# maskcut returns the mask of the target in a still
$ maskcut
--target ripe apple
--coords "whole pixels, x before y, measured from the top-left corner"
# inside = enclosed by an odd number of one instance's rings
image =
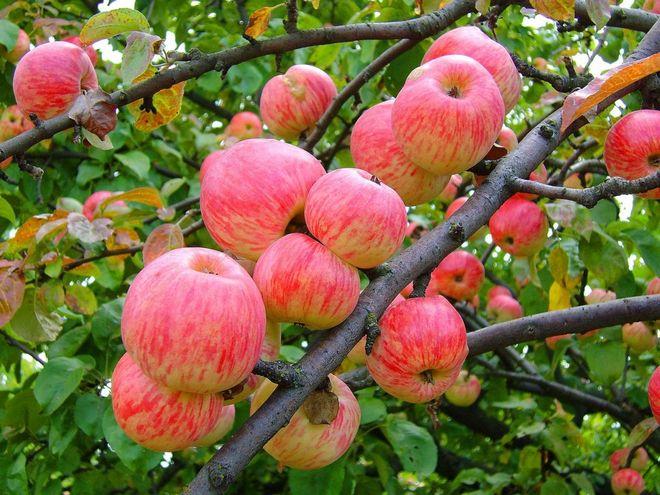
[[[304,212],[306,224],[311,234],[340,258],[356,267],[365,269],[374,267],[389,259],[399,248],[403,242],[407,225],[406,207],[395,191],[364,170],[349,168],[341,168],[333,171],[318,179],[309,191]]]
[[[657,423],[660,423],[660,367],[656,367],[652,375],[648,385],[648,398],[650,407],[653,415]]]
[[[649,295],[655,295],[660,294],[660,277],[655,277],[655,278],[651,280],[648,284],[646,294]]]
[[[544,164],[542,163],[529,175],[529,180],[535,181],[541,183],[546,183],[548,176],[547,170]],[[537,199],[538,195],[531,193],[521,193],[517,193],[512,197],[523,199],[532,200]]]
[[[445,257],[437,267],[432,271],[431,276],[426,292],[427,297],[440,294],[458,300],[470,300],[476,295],[484,280],[485,276],[485,270],[480,260],[471,253],[463,250],[456,250]]]
[[[487,293],[487,298],[489,301],[494,298],[498,296],[502,296],[513,297],[513,295],[510,290],[505,287],[501,285],[495,285],[489,289]]]
[[[610,467],[613,472],[615,472],[625,468],[628,457],[630,452],[630,448],[623,448],[617,450],[610,455]],[[646,467],[649,461],[649,457],[647,452],[642,446],[634,451],[630,467],[639,472],[643,471]]]
[[[437,176],[412,163],[401,150],[394,137],[391,122],[391,114],[394,100],[389,100],[378,104],[364,112],[356,122],[351,133],[350,146],[351,154],[357,167],[374,175],[397,192],[407,206],[413,206],[427,202],[438,196],[442,192],[450,179],[446,176]]]
[[[371,375],[381,388],[398,399],[415,403],[424,403],[440,396],[452,385],[458,376],[468,352],[466,331],[462,318],[449,302],[442,296],[410,298],[386,310],[380,322],[381,334],[376,340],[371,353],[366,358],[366,365]]]
[[[14,64],[15,64],[29,51],[30,47],[30,41],[29,37],[25,31],[21,29],[19,29],[15,45],[11,51],[7,52],[4,47],[0,48],[0,53],[5,59]]]
[[[265,444],[264,449],[281,464],[293,468],[303,470],[319,469],[330,464],[339,458],[348,450],[359,428],[361,413],[357,400],[347,385],[334,375],[329,374],[329,390],[313,392],[307,399],[304,405],[295,412],[288,423]],[[277,386],[268,380],[265,380],[255,393],[250,406],[250,415],[254,414],[272,393]],[[336,404],[336,415],[333,408]]]
[[[561,334],[563,335],[559,335],[548,337],[545,340],[547,347],[554,351],[556,348],[557,344],[560,340],[567,339],[571,339],[571,334]]]
[[[327,329],[337,325],[349,316],[357,304],[360,290],[360,281],[357,269],[344,261],[322,244],[304,234],[294,233],[287,235],[273,243],[264,253],[257,262],[254,273],[254,280],[262,295],[268,316],[275,321],[300,323],[313,330]]]
[[[112,402],[115,418],[121,429],[138,444],[155,451],[176,451],[190,447],[214,429],[218,418],[222,414],[223,404],[222,396],[215,394],[198,394],[176,391],[160,385],[145,375],[138,365],[128,354],[124,354],[115,367],[112,377]]]
[[[456,381],[445,393],[446,399],[452,404],[461,407],[468,407],[475,403],[481,392],[481,387],[480,380],[475,375],[469,374],[467,370],[461,370]]]
[[[33,128],[34,126],[32,122],[24,115],[21,112],[17,105],[11,105],[4,110],[0,115],[0,142],[3,142]],[[12,163],[13,157],[8,158],[0,163],[0,170],[5,169]]]
[[[20,109],[26,116],[32,113],[36,114],[40,119],[47,119],[63,113],[68,110],[83,90],[94,89],[98,87],[97,77],[90,59],[82,49],[70,43],[59,41],[41,44],[24,55],[16,66],[13,81],[13,90],[16,101]]]
[[[201,184],[205,176],[207,171],[212,165],[224,152],[224,150],[217,150],[210,153],[202,162],[199,173],[199,180]]]
[[[330,105],[337,94],[337,89],[330,76],[320,69],[309,65],[293,65],[285,74],[276,76],[269,80],[263,88],[260,101],[260,113],[265,123],[273,134],[288,140],[296,139],[303,132],[313,127]]]
[[[98,55],[95,49],[91,46],[84,46],[80,40],[79,36],[71,36],[61,40],[65,42],[71,43],[85,50],[93,66],[96,66],[98,59]]]
[[[446,175],[463,172],[486,156],[498,136],[504,120],[504,106],[497,86],[487,70],[473,59],[462,55],[446,55],[432,60],[411,72],[395,101],[392,112],[392,125],[395,137],[402,150],[412,162],[437,175]]]
[[[607,302],[615,300],[617,296],[615,292],[598,288],[594,288],[585,298],[585,301],[589,304],[593,304]]]
[[[147,265],[135,278],[128,291],[123,310],[121,325],[122,337],[126,350],[148,376],[169,388],[194,393],[214,393],[232,388],[247,378],[259,358],[264,337],[266,322],[264,306],[257,287],[244,269],[234,260],[224,253],[204,248],[180,248],[165,253]]]
[[[611,476],[611,487],[614,495],[639,495],[644,491],[645,485],[642,475],[633,469],[628,468],[617,471]]]
[[[444,203],[448,203],[452,202],[455,198],[458,191],[458,187],[462,184],[462,178],[460,174],[454,174],[450,176],[449,180],[437,199]]]
[[[450,203],[446,210],[445,215],[445,219],[449,218],[462,206],[467,202],[468,198],[467,196],[461,196]]]
[[[513,151],[518,145],[518,141],[517,136],[514,131],[505,125],[503,125],[498,137],[496,143],[505,148],[509,153]]]
[[[258,138],[263,134],[262,123],[258,115],[252,112],[244,111],[236,114],[232,117],[227,127],[226,134],[241,140],[251,138]]]
[[[660,0],[645,0],[643,4],[642,8],[647,11],[656,14],[660,14]]]
[[[102,190],[93,193],[86,199],[83,205],[82,213],[88,220],[93,221],[98,211],[98,206],[116,193],[110,191]],[[121,210],[126,209],[127,205],[123,200],[112,203],[105,208],[105,211],[121,212]]]
[[[208,447],[217,443],[230,432],[233,426],[235,417],[235,407],[232,405],[226,405],[226,402],[225,405],[221,410],[215,425],[211,431],[194,442],[192,446],[197,447]]]
[[[624,324],[622,327],[622,339],[625,344],[629,346],[634,353],[639,354],[652,349],[656,347],[657,343],[657,338],[654,330],[650,329],[644,322],[635,322],[634,323]]]
[[[466,26],[453,29],[440,36],[431,46],[424,56],[422,63],[426,63],[439,57],[456,54],[468,56],[474,59],[488,71],[498,86],[507,113],[517,104],[522,88],[522,81],[517,69],[507,50],[503,46],[491,39],[479,29],[473,26]]]
[[[627,114],[616,123],[608,132],[604,146],[604,155],[605,164],[609,174],[631,180],[642,178],[655,173],[660,165],[660,110],[638,110]],[[639,195],[649,199],[660,199],[660,187]]]
[[[504,322],[523,317],[523,309],[520,303],[512,297],[507,295],[500,295],[489,299],[487,306],[487,313],[488,317],[496,322]]]
[[[544,212],[533,202],[518,198],[510,198],[496,211],[489,221],[489,227],[494,242],[502,249],[513,256],[528,257],[533,255],[541,250],[545,244],[547,238],[548,222]]]
[[[225,250],[254,261],[275,241],[284,235],[291,228],[303,223],[305,202],[310,188],[326,172],[320,162],[310,154],[300,148],[279,141],[267,139],[250,139],[236,143],[230,148],[207,158],[201,190],[200,202],[202,215],[206,228],[219,245]]]

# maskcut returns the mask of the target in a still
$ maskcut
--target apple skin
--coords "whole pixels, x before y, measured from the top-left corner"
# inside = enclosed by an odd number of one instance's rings
[[[499,135],[504,119],[504,107],[500,93],[490,74],[475,60],[463,55],[447,55],[430,61],[411,72],[395,101],[392,112],[392,125],[395,137],[402,150],[413,163],[436,175],[446,175],[463,172],[486,156]]]
[[[654,330],[650,329],[644,322],[635,322],[622,325],[622,339],[625,344],[629,346],[632,352],[639,354],[652,349],[656,347],[657,343],[657,338]]]
[[[286,143],[269,139],[248,139],[238,143],[211,158],[205,168],[202,184],[200,202],[202,215],[206,228],[221,248],[242,257],[255,261],[271,244],[284,235],[291,221],[302,220],[308,192],[316,180],[325,175],[325,170],[319,161],[306,151]]]
[[[651,280],[648,284],[646,294],[649,295],[655,295],[660,294],[660,277],[655,277],[655,278]]]
[[[591,291],[589,295],[585,296],[585,301],[589,304],[593,304],[607,302],[615,300],[617,296],[615,292],[598,288],[596,288]]]
[[[223,401],[221,395],[211,394],[194,394],[172,390],[158,384],[143,373],[139,366],[128,354],[124,354],[115,367],[112,377],[112,404],[115,417],[119,426],[132,440],[146,448],[157,451],[178,451],[189,447],[206,435],[215,427],[217,419],[222,413]]]
[[[90,221],[94,220],[98,208],[101,203],[112,196],[117,193],[109,191],[102,190],[92,193],[85,201],[82,210],[82,214]],[[106,208],[106,210],[113,208],[128,208],[125,202],[121,200],[110,204]]]
[[[414,403],[423,403],[439,397],[452,385],[458,376],[468,352],[466,331],[463,321],[458,313],[443,296],[409,298],[387,310],[380,321],[381,334],[375,341],[372,351],[366,359],[367,368],[378,385],[389,394],[401,400]]]
[[[414,288],[413,283],[414,282],[410,282],[409,284],[404,287],[404,289],[399,294],[405,298],[408,298],[411,294]]]
[[[496,142],[501,146],[505,148],[509,153],[513,151],[518,145],[518,141],[517,136],[514,131],[505,125],[503,125]]]
[[[466,26],[453,29],[440,36],[431,46],[424,56],[422,63],[426,63],[433,59],[444,56],[457,54],[471,57],[484,67],[491,75],[498,87],[507,113],[516,105],[519,99],[522,87],[522,80],[508,52],[503,46],[491,39],[479,29],[473,26]]]
[[[24,55],[16,66],[13,81],[14,96],[19,107],[26,116],[33,113],[43,120],[63,113],[69,109],[80,94],[82,90],[94,89],[98,87],[97,77],[90,59],[82,49],[70,43],[59,41],[55,41],[38,46]]]
[[[412,163],[404,154],[394,138],[391,122],[391,116],[394,100],[388,100],[372,107],[363,113],[354,125],[351,135],[350,144],[351,154],[357,168],[364,170],[374,175],[397,192],[407,206],[412,206],[425,203],[435,198],[443,191],[449,180],[448,176],[437,176]]]
[[[272,133],[286,140],[294,140],[304,131],[314,126],[330,105],[337,94],[337,89],[330,76],[320,69],[309,65],[295,65],[287,70],[285,74],[276,76],[269,80],[264,87],[260,99],[260,113],[264,122]]]
[[[614,472],[624,469],[630,450],[629,448],[623,448],[617,450],[610,455],[610,469]],[[646,467],[649,461],[649,455],[643,447],[640,448],[636,449],[631,460],[631,468],[639,472],[643,471]]]
[[[97,64],[98,60],[98,55],[95,49],[91,46],[83,46],[79,36],[71,36],[61,40],[65,42],[71,43],[85,50],[94,68]]]
[[[461,407],[468,407],[476,402],[481,392],[481,387],[480,380],[474,375],[469,374],[467,370],[461,370],[456,381],[444,394],[447,401],[454,405]]]
[[[126,350],[149,377],[170,388],[193,393],[214,393],[232,388],[247,378],[260,356],[266,325],[265,310],[257,287],[244,269],[234,260],[224,253],[204,248],[180,248],[165,253],[146,266],[135,278],[128,291],[124,305],[121,324],[122,337]]]
[[[604,145],[604,161],[609,174],[631,180],[645,177],[655,173],[660,165],[660,110],[637,110],[627,114],[622,118],[609,130]],[[660,187],[639,195],[649,199],[660,199]]]
[[[3,142],[33,128],[34,126],[32,122],[25,116],[21,112],[17,105],[11,105],[4,110],[0,116],[0,142]],[[10,157],[0,163],[0,171],[5,169],[13,162],[13,157]]]
[[[548,221],[543,211],[533,202],[518,198],[510,198],[496,211],[489,221],[489,228],[494,242],[507,253],[517,257],[526,257],[534,255],[542,249],[547,239]]]
[[[329,378],[332,393],[336,395],[339,405],[336,417],[328,424],[311,424],[303,408],[299,408],[284,427],[265,444],[264,449],[281,464],[293,468],[303,470],[319,469],[330,464],[342,456],[348,449],[352,443],[359,428],[361,413],[359,405],[355,397],[347,385],[334,375],[330,373]],[[250,406],[250,415],[254,414],[272,393],[277,386],[268,380],[265,380],[255,393]]]
[[[208,155],[202,162],[200,169],[199,175],[200,185],[203,180],[208,170],[212,165],[214,163],[218,160],[225,150],[215,150]]]
[[[14,64],[15,64],[29,51],[30,47],[30,41],[29,37],[25,31],[19,28],[17,39],[14,47],[10,52],[6,52],[4,47],[2,47],[1,52],[5,59]]]
[[[445,215],[445,219],[449,218],[462,206],[467,202],[468,198],[467,196],[461,196],[450,203],[446,210]]]
[[[545,340],[547,347],[554,351],[556,348],[558,340],[559,341],[565,339],[569,339],[571,338],[571,334],[562,334],[560,335],[559,335],[548,337]]]
[[[656,14],[660,14],[660,0],[645,0],[642,7],[645,10]]]
[[[257,262],[253,278],[262,295],[268,317],[275,321],[300,323],[313,330],[327,329],[336,326],[347,318],[356,306],[360,291],[359,275],[357,269],[339,258],[322,244],[306,235],[295,233],[284,236],[268,248]]]
[[[650,379],[648,386],[648,400],[654,417],[656,422],[660,424],[660,367],[656,367]]]
[[[489,299],[487,306],[487,316],[497,322],[504,322],[523,317],[523,309],[520,303],[512,297],[505,295],[500,295]]]
[[[399,248],[404,240],[407,224],[406,206],[395,191],[364,170],[348,168],[342,168],[330,172],[316,181],[309,191],[304,212],[306,225],[311,234],[340,258],[356,267],[365,269],[372,268],[388,260]]]
[[[263,132],[261,119],[253,112],[246,111],[244,112],[239,112],[232,117],[228,125],[226,132],[227,135],[243,140],[243,139],[256,138],[260,137]]]
[[[505,287],[501,285],[495,285],[488,290],[487,294],[487,298],[489,301],[495,297],[501,296],[514,297],[510,290]]]
[[[628,468],[617,471],[611,476],[611,487],[614,495],[639,495],[644,491],[645,485],[642,475],[633,469]]]
[[[426,296],[441,295],[455,299],[469,301],[476,295],[484,280],[485,276],[485,270],[480,260],[471,253],[463,250],[456,250],[445,257],[437,267],[432,271],[430,280],[425,294]]]
[[[233,426],[235,417],[235,407],[232,405],[225,405],[221,410],[216,422],[211,431],[194,442],[192,446],[195,447],[208,447],[217,443],[230,432]]]
[[[444,203],[451,203],[456,197],[458,191],[458,187],[462,184],[462,178],[460,174],[451,175],[447,184],[440,194],[437,199]]]
[[[548,174],[547,170],[544,164],[542,163],[530,174],[529,179],[533,181],[545,184],[547,182]],[[513,197],[523,199],[532,200],[537,199],[538,195],[531,193],[524,193],[520,192],[512,196]]]

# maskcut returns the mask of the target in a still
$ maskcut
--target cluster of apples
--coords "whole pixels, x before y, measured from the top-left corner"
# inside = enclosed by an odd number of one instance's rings
[[[645,469],[649,461],[649,457],[646,451],[642,446],[634,450],[629,468],[627,465],[627,461],[630,454],[630,448],[625,448],[619,449],[612,453],[610,457],[610,466],[613,473],[611,480],[611,487],[614,495],[639,495],[644,491],[645,485],[643,477],[640,473]]]

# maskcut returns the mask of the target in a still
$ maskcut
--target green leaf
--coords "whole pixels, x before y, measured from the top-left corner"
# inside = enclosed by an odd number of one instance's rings
[[[123,53],[122,61],[120,70],[123,83],[129,85],[139,76],[144,73],[151,62],[162,41],[160,37],[146,33],[136,32],[130,34],[127,39],[127,43]]]
[[[95,439],[101,438],[103,434],[101,423],[98,418],[102,418],[105,410],[108,405],[108,401],[93,393],[88,393],[79,397],[76,402],[74,410],[74,420],[77,426],[87,435]]]
[[[605,227],[617,220],[617,208],[613,202],[608,200],[600,200],[591,211],[591,215],[593,220],[598,223],[601,227]]]
[[[0,217],[9,220],[12,224],[16,225],[16,217],[13,209],[7,200],[0,196]]]
[[[94,147],[105,151],[113,149],[113,144],[111,139],[110,134],[106,134],[102,139],[94,133],[83,127],[82,128],[82,133],[85,140],[89,142]]]
[[[106,303],[102,305],[93,317],[91,321],[91,329],[94,340],[98,345],[104,348],[109,340],[114,338],[118,338],[121,334],[120,326],[121,322],[121,316],[124,302],[124,298],[120,298]]]
[[[130,439],[126,435],[117,424],[111,407],[107,407],[102,419],[102,424],[103,434],[111,448],[125,465],[134,472],[145,473],[156,466],[160,462],[163,457],[163,453],[154,452],[146,449],[140,446]]]
[[[34,393],[38,403],[42,406],[44,413],[49,415],[60,407],[64,402],[78,387],[83,377],[88,365],[79,359],[75,358],[59,357],[47,362],[43,369],[36,378],[34,389]]]
[[[93,315],[97,309],[97,301],[94,292],[88,287],[78,284],[74,284],[66,287],[66,303],[75,312],[85,315]]]
[[[507,409],[519,409],[526,410],[535,409],[537,406],[536,402],[531,398],[520,399],[512,398],[512,399],[505,401],[492,402],[492,406]]]
[[[0,480],[4,482],[9,494],[25,494],[29,493],[26,469],[26,457],[21,453],[12,458],[6,460],[0,457],[0,474],[2,474]]]
[[[122,164],[128,168],[139,178],[143,180],[147,178],[149,170],[151,165],[149,157],[145,154],[137,150],[133,150],[126,153],[117,153],[114,155]]]
[[[387,410],[384,402],[379,399],[372,397],[363,397],[361,396],[357,399],[361,409],[361,415],[360,424],[362,425],[381,420],[387,415]]]
[[[36,297],[36,291],[33,289],[26,289],[22,304],[10,322],[13,331],[22,339],[31,342],[42,342],[53,341],[61,331],[64,320],[64,318],[57,313],[49,311],[41,298]]]
[[[119,8],[112,10],[99,13],[91,17],[85,24],[80,32],[80,39],[83,44],[88,45],[97,41],[113,37],[116,35],[130,31],[142,31],[147,32],[150,28],[149,23],[145,16],[139,11],[127,8]]]
[[[660,237],[649,231],[638,229],[625,230],[624,232],[635,244],[643,258],[645,263],[653,273],[660,273]]]
[[[644,444],[649,437],[660,427],[653,417],[647,418],[638,423],[630,432],[628,441],[625,447],[632,448]]]
[[[518,464],[518,468],[520,471],[529,473],[540,472],[542,463],[542,458],[537,446],[527,445],[521,450]]]
[[[550,253],[548,261],[550,271],[555,281],[562,284],[568,272],[568,257],[561,247],[557,246]]]
[[[61,455],[68,447],[77,433],[77,429],[71,423],[68,411],[62,411],[53,417],[50,424],[48,442],[51,453],[55,455]]]
[[[435,469],[437,462],[437,447],[432,437],[428,431],[406,420],[394,419],[384,424],[384,433],[400,460],[405,470],[411,472],[415,473],[422,478],[430,475]]]
[[[570,473],[569,477],[573,483],[577,486],[584,495],[595,495],[594,489],[588,477],[583,473]]]
[[[561,479],[555,476],[553,476],[544,483],[543,484],[540,491],[540,495],[572,495],[569,486]]]
[[[103,176],[104,172],[104,165],[96,162],[88,161],[83,161],[78,167],[76,179],[76,183],[81,186],[85,186],[85,185],[94,180]]]
[[[8,52],[14,49],[18,38],[19,31],[19,27],[15,24],[5,19],[0,19],[0,44],[4,46]]]
[[[292,495],[306,495],[310,494],[319,495],[340,495],[341,493],[346,471],[345,466],[347,457],[343,457],[326,467],[321,469],[304,471],[293,469],[289,470],[289,488]]]
[[[89,326],[81,326],[68,331],[60,335],[60,337],[52,344],[51,344],[46,352],[48,359],[53,359],[59,357],[70,357],[74,356],[87,339],[90,333],[90,329]]]
[[[589,369],[591,377],[600,384],[609,386],[621,377],[625,363],[625,350],[623,345],[619,342],[599,342],[589,344],[584,346],[584,353]]]
[[[580,258],[591,273],[591,274],[599,279],[606,285],[612,285],[628,271],[628,264],[627,257],[624,250],[610,237],[601,233],[594,232],[588,241],[584,238],[580,240],[579,249]]]
[[[264,81],[261,72],[256,68],[254,64],[247,63],[233,66],[228,73],[228,80],[231,86],[232,90],[244,95],[251,95],[258,91],[263,84]]]
[[[161,196],[166,199],[170,196],[186,183],[186,179],[182,178],[173,178],[164,183],[161,189]]]
[[[304,351],[299,348],[295,346],[287,345],[283,345],[280,349],[280,355],[285,361],[289,362],[294,363],[300,360],[304,355]]]

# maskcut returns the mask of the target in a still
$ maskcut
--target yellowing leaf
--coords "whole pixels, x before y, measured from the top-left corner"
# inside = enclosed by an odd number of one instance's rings
[[[94,292],[88,287],[80,285],[70,285],[72,286],[67,286],[65,299],[66,303],[73,311],[85,315],[92,315],[96,312],[98,305]]]
[[[62,210],[57,210],[52,214],[44,214],[31,217],[23,224],[17,230],[13,238],[9,240],[9,250],[14,252],[27,247],[35,240],[35,237],[41,227],[46,223],[67,217],[69,212]]]
[[[106,39],[125,32],[132,31],[149,31],[150,27],[147,19],[142,13],[136,10],[128,8],[121,8],[95,14],[84,25],[80,33],[80,40],[85,45],[91,44],[99,40]]]
[[[598,113],[598,105],[608,98],[631,86],[646,77],[660,71],[660,52],[641,60],[620,66],[594,79],[585,87],[569,95],[564,102],[562,109],[562,122],[561,131],[563,132],[577,119],[584,116],[587,120],[592,121]]]
[[[568,257],[561,247],[555,247],[551,252],[548,259],[549,268],[555,282],[557,282],[563,285],[564,278],[568,271],[568,266],[569,262]]]
[[[136,119],[135,127],[140,131],[148,132],[168,123],[178,115],[181,107],[185,84],[185,80],[169,88],[164,89],[153,95],[150,102],[145,102],[145,100],[138,100],[131,103],[127,106],[128,110]],[[145,72],[132,82],[135,84],[151,78],[157,72],[153,66],[149,66]]]
[[[320,4],[320,0],[312,0],[312,5],[314,9],[318,9]]]
[[[162,224],[151,232],[144,244],[143,251],[144,262],[145,266],[150,263],[158,257],[174,249],[180,248],[185,246],[184,236],[180,227],[174,224]]]
[[[487,14],[490,7],[490,0],[477,0],[475,5],[477,10],[480,14],[485,15]]]
[[[553,282],[550,288],[549,293],[549,303],[548,310],[552,311],[570,308],[570,292],[564,287],[557,282]]]
[[[106,241],[106,248],[110,251],[114,250],[132,248],[140,244],[140,240],[139,236],[135,230],[128,228],[117,228],[113,233]],[[127,254],[119,255],[113,257],[117,259],[125,259],[131,255]]]
[[[256,38],[265,32],[268,28],[271,17],[271,12],[276,7],[265,7],[258,9],[251,14],[245,32],[246,35],[252,38]]]
[[[20,262],[11,262],[3,261],[4,266],[0,267],[0,326],[3,326],[10,321],[22,303],[25,290],[25,279],[23,273],[19,268]]]
[[[150,187],[139,187],[123,193],[111,196],[102,202],[99,206],[99,211],[103,211],[108,205],[120,201],[129,201],[147,205],[157,208],[162,208],[164,204],[157,189]]]
[[[574,0],[530,0],[531,5],[541,14],[549,18],[559,21],[571,21],[574,17]]]

